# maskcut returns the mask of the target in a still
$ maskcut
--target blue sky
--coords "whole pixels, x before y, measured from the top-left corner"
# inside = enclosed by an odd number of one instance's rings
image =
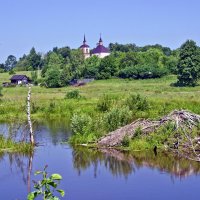
[[[0,63],[5,61],[8,55],[12,54],[18,57],[28,52],[34,46],[36,50],[43,53],[51,49],[56,46],[60,47],[67,46],[74,48],[80,47],[85,32],[88,44],[94,48],[101,32],[106,47],[110,42],[127,43],[135,43],[140,46],[150,44],[154,44],[158,43],[173,48],[177,48],[187,39],[193,39],[200,45],[200,0],[84,0],[0,0]]]

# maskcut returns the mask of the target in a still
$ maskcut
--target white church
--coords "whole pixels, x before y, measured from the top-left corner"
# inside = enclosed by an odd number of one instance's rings
[[[95,55],[99,57],[99,58],[103,58],[110,55],[109,49],[103,46],[103,41],[101,37],[101,35],[99,41],[97,44],[97,47],[91,51],[90,52],[90,48],[88,44],[87,46],[85,35],[84,36],[83,44],[79,47],[82,51],[84,55],[85,59],[90,57],[91,56]]]

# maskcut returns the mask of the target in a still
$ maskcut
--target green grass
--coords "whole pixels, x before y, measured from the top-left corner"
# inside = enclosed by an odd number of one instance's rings
[[[160,79],[138,80],[128,80],[116,79],[95,81],[82,87],[76,88],[70,86],[62,88],[46,88],[38,86],[33,86],[32,91],[32,102],[34,107],[33,116],[37,118],[47,116],[51,117],[55,116],[66,117],[70,117],[73,112],[85,112],[92,113],[97,104],[99,98],[106,94],[115,99],[119,99],[121,101],[126,98],[130,94],[140,94],[148,98],[151,103],[151,108],[148,115],[143,113],[143,115],[139,114],[139,116],[150,117],[154,118],[159,117],[174,109],[187,109],[200,114],[200,107],[198,106],[200,102],[200,86],[194,87],[184,87],[180,88],[172,87],[169,85],[177,80],[175,76],[169,76]],[[18,117],[25,118],[26,114],[26,99],[28,90],[27,87],[22,87],[18,86],[13,88],[3,88],[3,97],[0,97],[0,119],[12,119]],[[76,89],[80,91],[80,95],[86,98],[78,100],[74,99],[66,99],[64,98],[67,93]],[[8,81],[9,76],[7,72],[0,74],[0,83],[4,81]],[[20,74],[30,74],[30,72],[17,72]]]
[[[10,152],[15,153],[13,152],[22,153],[31,153],[29,152],[33,151],[33,147],[28,143],[22,142],[14,142],[13,140],[4,138],[1,134],[0,136],[0,152]]]
[[[10,82],[10,78],[14,75],[16,74],[17,75],[25,75],[29,77],[30,79],[31,77],[31,71],[16,71],[15,74],[10,75],[9,72],[4,73],[0,73],[0,84],[4,82]],[[39,77],[40,79],[40,75],[41,71],[39,71]]]

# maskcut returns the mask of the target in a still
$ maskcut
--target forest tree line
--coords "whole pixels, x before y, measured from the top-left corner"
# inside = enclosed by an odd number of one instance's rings
[[[34,46],[28,54],[23,56],[17,60],[15,56],[11,55],[10,54],[4,64],[0,64],[0,72],[9,71],[10,75],[16,71],[33,71],[32,76],[33,81],[37,84],[39,82],[46,85],[48,87],[60,87],[68,85],[72,81],[76,79],[86,78],[103,79],[107,79],[116,77],[121,78],[137,79],[158,78],[168,74],[178,74],[178,80],[177,84],[195,85],[199,77],[200,71],[200,49],[193,40],[188,40],[179,48],[175,50],[172,50],[168,47],[164,47],[158,44],[154,45],[148,45],[143,47],[139,47],[134,44],[126,44],[110,43],[109,47],[111,55],[101,59],[96,56],[92,56],[85,60],[82,51],[79,49],[71,49],[69,46],[60,48],[56,47],[52,50],[43,55],[35,50]],[[42,79],[38,81],[37,74],[33,72],[39,69],[41,70]]]

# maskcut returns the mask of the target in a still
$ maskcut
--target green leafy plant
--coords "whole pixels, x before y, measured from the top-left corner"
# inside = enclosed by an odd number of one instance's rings
[[[126,100],[125,105],[127,105],[128,106],[130,110],[142,111],[146,111],[150,109],[150,105],[147,99],[138,94],[137,95],[131,94]]]
[[[82,135],[87,134],[89,133],[92,126],[92,118],[91,120],[90,116],[84,114],[78,115],[75,113],[72,118],[71,121],[71,126],[72,132],[76,134],[78,133]]]
[[[122,141],[122,143],[121,143],[123,147],[128,147],[130,143],[130,138],[127,136],[125,136]]]
[[[114,107],[108,112],[104,115],[104,119],[105,127],[107,131],[112,131],[129,123],[131,120],[132,113],[131,112],[128,108],[129,107],[125,107],[117,108],[119,107]]]
[[[44,171],[37,171],[36,170],[35,175],[42,175],[42,180],[38,181],[39,182],[34,182],[34,187],[36,190],[28,194],[27,199],[28,200],[35,200],[38,196],[42,196],[43,200],[61,200],[53,194],[56,192],[58,192],[63,197],[65,194],[64,190],[58,189],[57,188],[57,187],[62,179],[62,176],[59,174],[53,174],[49,176],[46,170],[48,166],[46,165],[43,170]]]
[[[81,97],[79,90],[75,90],[67,92],[66,97],[65,95],[65,99],[80,99]]]
[[[9,72],[9,75],[13,75],[16,74],[14,70],[12,68]]]

